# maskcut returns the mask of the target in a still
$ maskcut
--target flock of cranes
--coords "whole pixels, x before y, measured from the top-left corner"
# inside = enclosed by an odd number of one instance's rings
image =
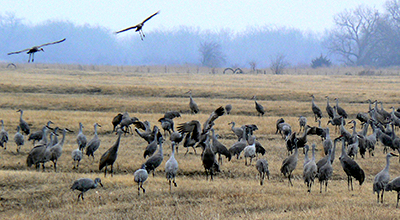
[[[300,148],[304,148],[303,179],[310,194],[316,178],[320,184],[320,194],[325,184],[325,193],[328,189],[328,184],[336,170],[332,166],[334,162],[336,149],[341,142],[341,154],[339,160],[343,170],[347,176],[348,190],[353,190],[353,179],[359,182],[360,187],[366,179],[364,171],[357,162],[359,155],[363,158],[367,149],[374,153],[376,143],[381,143],[385,148],[385,153],[390,149],[400,152],[399,138],[395,134],[396,111],[392,107],[392,113],[385,115],[383,107],[378,108],[378,101],[369,101],[369,107],[366,118],[356,118],[362,122],[362,131],[356,132],[356,120],[350,120],[348,123],[353,125],[351,133],[344,126],[348,116],[345,110],[339,106],[337,97],[335,106],[330,107],[328,96],[326,110],[330,121],[339,117],[340,122],[337,133],[331,133],[329,127],[321,127],[322,110],[316,105],[312,94],[311,108],[315,120],[319,122],[319,127],[308,126],[306,117],[300,116],[298,121],[300,129],[298,133],[292,131],[292,126],[282,118],[278,119],[276,125],[276,134],[280,133],[289,154],[282,162],[280,170],[283,176],[288,178],[289,187],[293,187],[293,173],[297,167],[300,154]],[[138,194],[145,193],[144,183],[148,180],[151,171],[155,177],[156,169],[160,167],[164,159],[163,145],[168,135],[171,142],[171,154],[165,165],[165,176],[168,181],[170,193],[173,187],[178,187],[176,180],[179,167],[175,155],[178,151],[178,145],[182,142],[184,147],[202,148],[201,161],[207,178],[213,179],[223,164],[221,156],[225,156],[229,162],[234,155],[238,160],[243,154],[245,166],[251,166],[253,158],[258,158],[258,154],[265,155],[266,151],[254,134],[258,129],[255,124],[248,124],[235,128],[235,122],[230,122],[232,132],[238,139],[229,149],[218,140],[218,136],[213,128],[218,118],[226,114],[227,109],[221,106],[214,110],[203,124],[198,119],[178,124],[175,131],[173,119],[181,116],[179,112],[173,111],[166,112],[158,121],[164,130],[164,136],[155,124],[152,129],[148,121],[141,122],[137,117],[130,117],[127,112],[118,114],[112,121],[113,131],[118,134],[114,144],[101,156],[99,163],[99,171],[103,170],[106,178],[108,168],[112,178],[114,171],[113,166],[117,158],[121,142],[121,136],[125,133],[133,133],[131,125],[135,126],[135,132],[148,143],[143,155],[145,161],[133,175],[133,179],[138,185]],[[67,128],[50,128],[53,122],[49,121],[40,131],[30,132],[29,124],[23,119],[23,110],[19,109],[20,117],[14,139],[17,146],[17,153],[24,144],[24,135],[30,135],[28,140],[33,142],[34,146],[29,152],[26,162],[28,167],[35,165],[37,171],[41,166],[45,171],[45,163],[52,161],[55,173],[57,170],[57,162],[62,154],[66,133],[72,131]],[[94,135],[89,141],[83,131],[84,125],[79,122],[79,131],[76,137],[77,148],[73,150],[71,155],[74,162],[74,169],[78,169],[84,153],[94,161],[94,154],[99,148],[101,142],[96,129],[101,126],[97,123],[93,123]],[[386,155],[386,167],[375,176],[373,183],[373,192],[377,194],[377,202],[383,202],[384,191],[394,190],[398,192],[396,208],[400,198],[400,177],[390,180],[389,168],[391,157],[398,157],[395,153],[391,152]],[[81,178],[74,182],[71,189],[81,191],[77,198],[84,200],[83,193],[102,184],[100,178],[95,179]],[[260,185],[264,184],[265,175],[270,176],[269,166],[267,158],[263,157],[256,160],[255,167],[259,173]],[[317,161],[316,152],[319,148],[315,142],[311,146],[312,157],[308,158],[310,148],[307,142],[307,135],[318,135],[322,137],[321,148],[325,155]],[[0,144],[5,150],[9,141],[7,132],[4,127],[4,121],[0,120],[2,127],[0,133]],[[189,91],[189,107],[192,114],[199,113],[199,108],[192,98],[192,91]],[[253,95],[256,112],[262,117],[259,105]],[[59,141],[57,130],[62,131],[62,137]],[[372,130],[372,135],[367,135],[369,126]],[[338,138],[331,138],[332,134],[338,134]],[[333,110],[330,115],[328,108]],[[340,115],[337,109],[342,109]],[[233,107],[229,105],[229,112]]]

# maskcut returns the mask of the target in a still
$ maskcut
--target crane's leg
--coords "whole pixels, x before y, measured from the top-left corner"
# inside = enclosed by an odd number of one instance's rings
[[[105,171],[104,174],[106,178],[106,176],[107,166],[105,166]]]
[[[384,190],[382,190],[381,199],[381,203],[383,203],[383,200]]]
[[[172,189],[172,184],[170,179],[169,182],[170,194]]]
[[[320,193],[322,193],[322,188],[323,182],[321,180],[320,185]]]
[[[34,54],[36,53],[32,53],[32,62],[34,62]],[[82,197],[83,197],[83,196],[82,195]]]
[[[177,184],[174,177],[173,182],[175,187],[177,187]]]
[[[397,201],[396,208],[398,208],[398,205],[400,197],[400,191],[398,192]]]
[[[326,188],[325,186],[325,192],[327,192],[327,190],[328,180],[325,180],[325,184]]]
[[[138,184],[138,195],[140,195],[140,181]]]
[[[29,63],[31,59],[31,53],[29,53],[28,62]]]
[[[142,181],[140,185],[143,191],[143,193],[145,193],[145,189],[143,187],[143,183]]]
[[[57,171],[57,160],[56,160],[52,163],[54,163],[54,167],[56,173]]]
[[[291,181],[291,173],[289,173],[288,178],[289,182],[291,185],[292,187],[293,185]]]

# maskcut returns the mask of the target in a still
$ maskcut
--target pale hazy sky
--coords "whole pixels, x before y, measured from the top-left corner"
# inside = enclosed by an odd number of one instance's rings
[[[23,18],[24,23],[32,25],[39,24],[49,20],[70,21],[79,25],[87,24],[101,26],[113,31],[137,24],[150,15],[160,10],[160,14],[156,16],[145,24],[145,32],[162,28],[169,29],[183,25],[203,29],[218,30],[222,28],[228,28],[232,30],[241,32],[248,27],[259,27],[267,25],[282,27],[291,27],[306,31],[322,32],[326,29],[330,29],[333,24],[333,16],[345,9],[351,9],[363,4],[373,7],[382,12],[385,0],[333,0],[328,1],[318,0],[267,0],[263,1],[251,0],[204,0],[198,1],[158,0],[63,0],[0,0],[0,14],[4,15],[9,12],[14,13],[17,18]],[[133,34],[133,30],[131,33],[126,32],[125,34]]]

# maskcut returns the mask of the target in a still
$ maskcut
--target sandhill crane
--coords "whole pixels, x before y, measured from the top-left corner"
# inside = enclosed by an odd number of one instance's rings
[[[345,141],[343,138],[342,143],[342,153],[339,159],[341,163],[343,169],[347,175],[348,179],[348,188],[350,191],[350,187],[351,185],[351,190],[353,190],[352,177],[359,181],[360,186],[361,186],[365,179],[365,175],[364,172],[357,163],[348,156],[345,149]]]
[[[322,193],[322,186],[324,182],[325,184],[325,193],[327,190],[328,180],[330,179],[333,173],[333,168],[331,162],[331,160],[332,150],[329,150],[327,161],[322,167],[320,167],[317,174],[319,182],[320,182],[320,193]]]
[[[62,149],[64,144],[66,132],[68,131],[73,132],[66,128],[64,128],[63,131],[63,135],[61,141],[54,145],[50,148],[50,159],[53,163],[54,165],[54,169],[56,173],[57,170],[57,162],[60,157],[62,153]]]
[[[4,128],[4,121],[1,119],[0,121],[2,125],[2,128],[0,132],[0,146],[4,148],[5,150],[7,146],[6,145],[8,141],[9,138],[8,133]]]
[[[315,122],[317,122],[318,118],[321,119],[322,117],[322,112],[319,107],[315,104],[315,97],[312,93],[311,98],[312,96],[312,111],[314,115],[315,119]]]
[[[77,139],[76,140],[79,148],[82,152],[84,150],[87,144],[87,139],[85,135],[83,133],[83,129],[84,127],[82,123],[80,121],[79,123],[79,132],[77,136]]]
[[[326,111],[329,117],[329,118],[333,119],[334,117],[334,109],[333,109],[331,105],[330,107],[329,101],[329,97],[327,96],[324,97],[328,100],[327,101]]]
[[[178,153],[178,147],[179,143],[183,140],[183,135],[180,133],[176,131],[174,132],[170,135],[170,141],[176,143],[176,153]]]
[[[247,159],[249,156],[250,160],[250,164],[248,165],[251,165],[252,160],[256,155],[255,138],[256,137],[252,136],[251,141],[248,141],[252,144],[250,144],[245,147],[243,151],[244,153],[245,161],[245,165],[247,165]]]
[[[339,115],[343,117],[345,119],[349,118],[348,117],[348,114],[346,112],[343,108],[339,106],[339,100],[336,96],[335,101],[336,99],[336,110],[338,114]]]
[[[16,112],[20,112],[20,120],[19,125],[22,131],[27,135],[29,135],[30,131],[30,129],[28,123],[24,120],[23,120],[22,116],[23,118],[23,110],[20,109]]]
[[[329,129],[327,126],[326,131],[326,138],[323,142],[323,147],[325,155],[327,155],[330,148],[331,150],[333,146],[333,142],[331,138],[330,139]]]
[[[317,166],[315,162],[315,151],[316,145],[314,144],[312,144],[312,157],[310,161],[303,166],[303,176],[304,182],[307,186],[309,194],[311,191],[312,183],[313,185],[315,177],[317,174]]]
[[[73,169],[75,169],[79,167],[79,163],[83,156],[83,154],[78,145],[78,148],[72,151],[71,156],[72,154],[72,158],[74,162],[74,166]],[[77,162],[77,165],[75,165],[75,162]]]
[[[147,129],[142,132],[136,127],[135,130],[136,133],[149,144],[154,140],[154,130],[155,130],[157,126],[153,126],[153,129]],[[162,136],[160,132],[157,133],[157,137],[158,139],[161,135]]]
[[[303,169],[305,165],[309,162],[310,162],[311,159],[308,157],[309,147],[309,145],[306,145],[304,146],[305,154],[303,165]]]
[[[282,139],[286,139],[288,136],[292,134],[291,126],[287,123],[285,122],[283,118],[279,118],[276,123],[276,127],[277,129],[275,134],[280,133],[282,137]]]
[[[243,129],[240,127],[235,127],[235,122],[231,121],[233,122],[228,123],[229,126],[231,123],[231,126],[232,124],[231,129],[236,136],[238,137],[238,140],[239,142],[243,135]]]
[[[252,99],[254,99],[255,103],[255,108],[256,110],[259,114],[259,116],[263,116],[265,113],[264,107],[260,104],[257,102],[256,97],[257,96],[253,96]]]
[[[138,185],[138,195],[140,195],[140,188],[142,188],[143,192],[144,194],[145,192],[145,188],[144,190],[143,183],[147,180],[148,176],[148,173],[146,169],[146,165],[144,164],[143,164],[140,169],[136,170],[134,174],[134,180]]]
[[[258,171],[260,175],[260,185],[264,185],[263,184],[265,178],[265,174],[266,174],[268,179],[269,179],[270,171],[269,173],[268,163],[266,159],[260,158],[262,159],[257,160],[256,165],[257,166],[255,166]]]
[[[303,128],[303,132],[304,131],[307,124],[307,118],[303,116],[301,116],[298,118],[299,124],[299,128],[300,126],[299,133],[300,133]]]
[[[379,103],[381,107],[382,108],[376,110],[386,119],[389,119],[390,121],[391,117],[391,114],[385,110],[384,110],[383,106],[383,102],[381,101],[375,103]]]
[[[36,46],[22,50],[14,52],[11,52],[6,55],[18,54],[27,51],[27,54],[29,54],[28,62],[34,62],[34,55],[36,52],[43,51],[44,53],[44,49],[42,47],[46,46],[60,43],[66,40],[66,38],[53,42],[47,43],[37,46]]]
[[[232,109],[232,105],[231,104],[227,104],[225,107],[225,111],[227,115],[229,115]]]
[[[70,189],[74,190],[78,190],[82,192],[78,195],[78,200],[77,200],[79,203],[79,197],[81,197],[83,201],[84,199],[84,193],[91,189],[96,189],[99,183],[103,188],[103,186],[100,178],[97,178],[94,180],[87,178],[81,178],[79,179],[74,181],[74,182]]]
[[[50,146],[53,146],[58,143],[58,135],[57,131],[61,128],[57,127],[55,127],[53,131],[53,133],[56,135],[54,135],[52,140],[50,142]]]
[[[156,134],[157,134],[159,130],[158,131],[158,127],[155,126],[155,128],[153,132],[154,134],[154,140],[149,144],[147,146],[144,152],[143,157],[146,158],[148,156],[152,156],[157,149],[158,143],[159,145],[158,140],[158,138]]]
[[[119,113],[113,118],[112,122],[113,128],[112,132],[117,131],[115,130],[118,125],[119,125],[122,120],[123,116],[123,114]]]
[[[164,114],[164,118],[166,118],[173,119],[177,117],[181,117],[180,113],[177,111],[168,111]]]
[[[332,165],[335,158],[335,154],[337,143],[337,142],[341,140],[342,137],[337,137],[339,138],[335,138],[333,142],[333,147],[331,151],[331,155],[330,159]],[[319,170],[327,161],[329,157],[329,152],[328,150],[328,155],[327,155],[319,160],[316,164],[317,166],[317,170]]]
[[[291,176],[294,169],[296,168],[298,159],[298,153],[297,140],[295,140],[295,152],[291,155],[285,159],[283,160],[282,165],[280,170],[281,172],[285,177],[288,176],[289,183],[290,183],[292,187],[293,185],[291,181]]]
[[[190,97],[189,106],[190,109],[192,114],[196,114],[200,111],[198,106],[194,100],[193,101],[192,95],[192,91],[190,90],[186,93],[189,93]]]
[[[171,135],[172,132],[174,132],[174,124],[173,119],[167,118],[163,118],[165,117],[161,118],[157,121],[161,123],[161,126],[164,131],[164,136],[166,136],[167,132]]]
[[[212,149],[215,154],[218,154],[218,161],[222,166],[222,156],[220,155],[224,155],[228,160],[229,162],[231,159],[231,154],[227,148],[217,139],[217,135],[215,135],[215,132],[213,128],[211,129],[212,133],[212,137],[211,135],[212,141]]]
[[[170,157],[166,163],[165,166],[166,177],[169,182],[170,190],[171,193],[172,183],[173,182],[175,187],[177,187],[177,185],[175,179],[178,169],[178,163],[176,159],[175,158],[175,150],[174,152],[175,147],[175,143],[173,142],[171,143],[172,151],[171,155]]]
[[[367,122],[368,124],[369,117],[368,113],[363,112],[359,112],[358,114],[357,112],[356,119],[358,119],[361,123],[361,127],[363,127]]]
[[[157,12],[148,17],[140,23],[134,26],[129,27],[118,31],[114,33],[116,34],[127,31],[132,29],[136,29],[135,32],[138,32],[141,38],[141,40],[143,40],[145,36],[145,34],[144,34],[142,29],[145,22],[146,22],[154,16],[158,14],[161,11],[157,11]]]
[[[98,136],[97,131],[97,127],[101,127],[101,125],[97,123],[94,123],[94,135],[92,139],[91,139],[87,145],[86,151],[86,155],[89,157],[92,156],[94,162],[94,153],[99,147],[101,142]]]
[[[213,180],[214,168],[216,165],[218,168],[218,164],[216,159],[215,154],[212,149],[209,143],[203,143],[205,144],[205,148],[203,152],[201,157],[202,161],[202,163],[205,169],[206,178],[208,181],[208,177],[209,173],[211,177],[211,180]]]
[[[144,164],[146,167],[146,169],[149,174],[152,170],[153,172],[153,178],[155,174],[155,169],[162,163],[163,159],[163,153],[162,144],[164,140],[162,136],[158,139],[159,144],[159,148],[158,152],[154,154],[150,157],[148,158]]]
[[[386,165],[384,169],[377,174],[374,178],[373,186],[373,190],[374,194],[376,191],[377,195],[377,203],[379,203],[379,197],[380,191],[382,191],[381,196],[381,203],[383,203],[383,198],[385,186],[387,185],[390,180],[389,168],[390,164],[390,158],[394,156],[399,156],[392,153],[388,153],[386,156]]]
[[[35,165],[36,169],[40,169],[39,168],[40,163],[43,163],[43,171],[45,168],[43,160],[47,158],[45,158],[45,154],[49,147],[51,147],[50,144],[46,143],[46,144],[37,145],[33,148],[31,150],[28,155],[27,160],[27,166],[30,167],[33,165]],[[47,133],[47,127],[43,127],[44,133]],[[50,139],[52,139],[53,133],[50,134]],[[45,137],[45,136],[46,135],[42,136]]]
[[[359,149],[359,139],[355,131],[356,123],[357,122],[353,120],[350,122],[353,122],[353,132],[352,139],[355,139],[355,142],[348,144],[348,153],[347,151],[348,156],[353,158],[357,156]]]
[[[20,127],[18,124],[17,129],[17,131],[14,136],[14,140],[16,144],[16,150],[18,154],[20,151],[21,146],[24,145],[24,138],[23,134],[20,133]],[[1,137],[1,133],[0,135]]]
[[[397,201],[396,208],[398,208],[398,204],[400,199],[400,177],[398,177],[394,179],[388,183],[385,187],[385,191],[393,191],[391,190],[397,191]]]
[[[344,122],[344,119],[336,113],[336,106],[332,107],[334,108],[334,116],[333,118],[328,120],[327,125],[332,124],[330,125],[335,126],[335,133],[337,133],[338,127],[341,126],[342,122]]]
[[[33,140],[33,144],[34,146],[36,141],[40,141],[42,139],[43,135],[43,128],[39,130],[34,132],[31,132],[28,138],[28,142],[29,141]],[[54,124],[53,123],[52,121],[48,121],[46,125],[44,126],[48,126],[46,127],[50,128],[50,124]]]
[[[110,172],[112,177],[113,175],[113,165],[117,158],[118,150],[119,149],[121,136],[123,132],[121,129],[117,129],[118,138],[117,139],[113,146],[106,151],[101,157],[99,164],[99,170],[102,170],[104,166],[104,174],[106,178],[107,169],[107,166],[111,165],[111,169]]]

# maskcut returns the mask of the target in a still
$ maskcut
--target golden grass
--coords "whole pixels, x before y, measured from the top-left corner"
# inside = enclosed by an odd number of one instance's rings
[[[318,180],[309,195],[301,177],[303,157],[301,153],[295,172],[294,187],[288,187],[287,179],[283,179],[279,171],[282,161],[287,155],[284,142],[275,132],[275,121],[282,117],[291,124],[294,131],[298,131],[298,115],[307,116],[309,124],[316,125],[312,118],[310,94],[316,95],[316,102],[325,113],[326,95],[330,96],[332,106],[334,97],[338,97],[342,105],[353,119],[359,111],[368,111],[367,99],[383,101],[386,109],[399,105],[397,89],[400,83],[397,70],[373,70],[375,75],[359,76],[363,69],[292,69],[289,75],[251,74],[247,75],[209,74],[207,69],[199,69],[188,67],[167,67],[167,74],[164,67],[130,67],[51,65],[36,64],[19,66],[15,71],[0,65],[0,118],[4,120],[11,139],[6,150],[0,150],[0,212],[4,219],[74,219],[78,218],[99,219],[161,219],[165,218],[188,219],[344,219],[396,219],[400,212],[395,207],[396,192],[386,193],[384,204],[376,204],[376,196],[372,192],[373,177],[385,166],[385,156],[382,152],[382,146],[377,147],[376,156],[356,159],[366,174],[366,181],[361,188],[355,183],[355,191],[347,191],[347,179],[337,159],[333,162],[334,175],[328,186],[328,192],[320,194]],[[244,166],[244,160],[234,158],[229,162],[224,159],[222,170],[213,181],[206,181],[198,150],[197,156],[189,149],[190,154],[183,156],[186,150],[180,145],[179,152],[176,156],[180,167],[177,179],[178,187],[170,191],[163,172],[165,162],[171,153],[169,140],[164,145],[164,161],[155,176],[150,176],[145,184],[146,194],[137,195],[137,187],[133,180],[133,173],[145,161],[142,155],[147,144],[136,135],[123,136],[115,169],[115,177],[105,177],[98,169],[99,157],[116,141],[116,135],[109,133],[112,129],[111,120],[119,112],[128,111],[131,116],[150,121],[152,125],[160,125],[157,121],[168,109],[182,111],[182,117],[175,119],[175,124],[197,119],[203,123],[214,108],[229,103],[233,105],[232,114],[217,119],[215,127],[217,133],[222,137],[220,141],[229,148],[236,140],[227,123],[234,121],[238,124],[256,124],[260,130],[255,132],[257,138],[266,149],[271,173],[271,180],[266,180],[264,186],[260,186],[255,166]],[[15,146],[12,140],[19,117],[18,108],[24,109],[24,119],[30,123],[33,131],[39,129],[50,119],[58,126],[70,128],[76,132],[67,135],[62,155],[58,163],[58,173],[54,172],[51,162],[47,163],[45,172],[26,167],[25,162],[32,143],[26,143],[19,155],[15,153]],[[103,126],[99,130],[101,145],[93,162],[85,156],[77,170],[72,169],[71,153],[77,146],[75,141],[79,121],[85,125],[84,132],[89,140],[93,135],[93,125],[96,121]],[[83,202],[76,203],[78,192],[71,192],[69,188],[74,180],[81,177],[101,177],[104,187],[88,191]],[[184,93],[191,89],[202,113],[196,115],[188,114],[188,95]],[[257,117],[253,101],[249,99],[255,94],[267,111],[265,117]],[[395,157],[391,165],[391,178],[399,175],[400,165]],[[309,143],[316,143],[321,150],[321,139],[310,136]],[[317,153],[317,160],[323,156],[320,149]],[[323,125],[328,121],[324,114]]]

